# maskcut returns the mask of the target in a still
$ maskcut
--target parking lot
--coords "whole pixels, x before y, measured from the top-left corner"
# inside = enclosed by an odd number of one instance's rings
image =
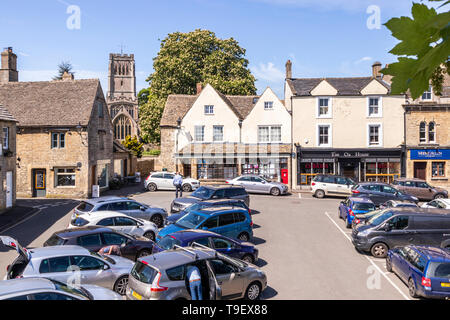
[[[335,198],[317,199],[306,193],[276,197],[260,195],[251,195],[250,205],[254,224],[254,242],[260,251],[258,265],[266,272],[269,286],[263,293],[262,299],[288,299],[292,300],[325,299],[348,299],[352,300],[383,299],[394,300],[409,299],[407,287],[393,274],[388,273],[385,268],[385,259],[379,259],[357,252],[350,241],[351,233],[350,229],[345,229],[344,222],[338,218],[337,210],[339,202],[343,199]],[[21,244],[30,248],[41,246],[53,232],[66,228],[70,220],[70,212],[77,203],[72,201],[60,202],[56,205],[38,204],[42,208],[36,215],[1,233],[16,238]],[[140,202],[164,207],[168,210],[174,196],[173,192],[144,192],[136,194],[132,197]],[[0,247],[0,277],[4,278],[7,265],[15,258],[16,254]],[[42,200],[48,202],[52,203],[52,200]]]

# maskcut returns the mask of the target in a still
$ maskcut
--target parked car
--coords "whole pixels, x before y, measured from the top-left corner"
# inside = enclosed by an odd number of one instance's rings
[[[356,214],[361,214],[369,212],[375,210],[376,208],[372,201],[370,199],[364,198],[352,197],[348,197],[345,201],[341,201],[338,210],[339,218],[344,220],[347,228],[351,228],[353,220]]]
[[[389,251],[386,260],[386,267],[389,272],[393,272],[403,281],[408,285],[410,296],[414,298],[418,297],[448,299],[450,298],[450,251],[440,248],[424,246],[416,246],[412,245],[410,246],[395,248]]]
[[[0,300],[69,300],[123,300],[122,296],[109,289],[94,285],[86,285],[76,288],[55,280],[37,277],[35,278],[31,277],[29,278],[25,278],[6,280],[0,281]]]
[[[311,186],[311,191],[314,196],[318,198],[323,198],[326,196],[344,196],[346,197],[352,195],[351,188],[357,183],[350,178],[342,176],[329,175],[323,174],[319,174],[312,179]]]
[[[159,190],[174,190],[176,189],[173,184],[173,180],[176,173],[160,172],[156,172],[149,174],[144,183],[145,188],[149,191],[153,192]],[[201,186],[199,180],[194,179],[187,177],[189,178],[183,178],[183,182],[182,187],[183,191],[188,192],[195,190]]]
[[[245,203],[244,201],[236,199],[221,199],[217,200],[206,200],[201,202],[195,203],[187,207],[183,210],[176,213],[171,214],[166,220],[166,224],[171,224],[175,222],[183,216],[188,213],[194,210],[199,210],[204,208],[213,207],[229,207],[233,209],[236,208],[241,208],[247,210],[251,215],[251,211]]]
[[[257,300],[267,286],[267,278],[264,272],[254,265],[226,256],[208,248],[196,246],[188,248],[179,247],[158,253],[149,257],[140,258],[136,263],[131,272],[126,294],[127,299],[134,300],[190,300],[191,296],[186,277],[187,266],[194,265],[200,270],[204,300],[229,299],[238,299],[245,298],[249,300]]]
[[[131,199],[123,197],[109,196],[86,200],[83,201],[75,208],[71,218],[73,220],[79,217],[87,214],[92,215],[100,211],[111,211],[120,212],[132,217],[150,221],[154,223],[159,227],[164,226],[164,221],[168,215],[165,209],[160,207],[143,204]]]
[[[210,231],[232,238],[236,238],[242,241],[249,241],[253,235],[253,231],[252,229],[253,223],[250,215],[247,210],[239,209],[231,209],[228,207],[209,207],[198,210],[194,210],[185,215],[174,223],[166,226],[166,227],[160,230],[156,238],[158,242],[162,238],[177,231],[189,229],[197,229]]]
[[[6,236],[0,236],[0,240],[3,244],[19,253],[19,255],[7,269],[7,274],[4,280],[35,277],[47,278],[61,282],[66,283],[77,280],[82,286],[91,284],[98,285],[116,292],[121,295],[125,294],[126,286],[128,282],[128,276],[134,264],[132,260],[117,256],[108,256],[100,255],[96,253],[79,246],[55,246],[31,249],[28,250],[20,245],[16,240]]]
[[[238,186],[202,186],[194,192],[189,196],[180,198],[176,198],[171,205],[171,212],[177,212],[181,211],[185,209],[192,204],[207,200],[230,199],[236,199],[244,201],[248,208],[249,206],[250,198],[245,188]]]
[[[147,238],[154,241],[159,228],[153,223],[149,221],[131,217],[118,212],[108,211],[102,211],[92,215],[83,215],[71,221],[68,226],[68,229],[92,226],[108,227],[113,230],[121,232],[129,235]]]
[[[389,200],[384,203],[380,205],[380,209],[398,207],[411,207],[416,208],[418,207],[417,203],[406,200]]]
[[[213,232],[200,230],[181,230],[161,238],[154,246],[153,253],[161,252],[161,251],[173,249],[175,245],[183,247],[191,246],[194,242],[214,249],[223,254],[251,263],[255,263],[258,258],[258,251],[252,243],[247,242],[243,242],[223,236]]]
[[[448,191],[442,188],[438,187],[434,187],[430,185],[424,180],[413,178],[401,178],[394,180],[393,185],[399,190],[405,193],[415,196],[421,200],[430,200],[437,199],[448,198]]]
[[[450,209],[450,200],[448,199],[435,199],[422,205],[422,208],[431,208],[446,209]]]
[[[352,189],[352,193],[354,197],[362,197],[369,198],[377,207],[389,200],[404,200],[411,201],[415,203],[420,202],[418,198],[405,193],[401,192],[393,187],[385,183],[377,182],[367,182],[363,183],[356,184]]]
[[[270,194],[274,196],[278,196],[280,195],[287,194],[288,190],[288,186],[280,182],[274,182],[267,179],[261,176],[255,175],[243,175],[227,181],[225,182],[229,184],[240,186],[244,187],[247,192],[251,193],[255,193]]]
[[[120,246],[121,256],[134,261],[139,257],[149,255],[152,253],[154,242],[149,240],[146,238],[137,238],[118,232],[106,227],[91,226],[74,229],[68,229],[56,232],[44,243],[44,247],[53,246],[60,246],[77,245],[85,248],[91,251],[97,252],[104,247],[112,245]]]
[[[410,244],[434,246],[445,248],[450,248],[450,210],[414,208],[390,208],[382,211],[368,220],[363,224],[359,224],[352,230],[352,241],[355,247],[361,251],[369,252],[374,256],[380,258],[385,258],[389,249]]]

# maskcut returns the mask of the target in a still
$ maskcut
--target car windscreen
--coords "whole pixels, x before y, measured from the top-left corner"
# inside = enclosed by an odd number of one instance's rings
[[[197,214],[192,212],[190,212],[179,219],[175,224],[176,225],[183,228],[190,229],[194,228],[201,224],[202,222],[206,220],[206,217]]]
[[[154,279],[158,272],[154,269],[147,265],[139,261],[137,261],[132,269],[130,273],[135,279],[141,282],[148,284],[152,284]]]
[[[393,213],[390,211],[383,211],[372,217],[368,220],[368,224],[376,226],[382,223],[389,218],[392,217]]]
[[[181,243],[181,241],[169,235],[164,237],[157,242],[157,245],[161,248],[165,250],[169,250],[173,248],[175,244],[176,245],[180,245]]]
[[[370,211],[375,210],[376,208],[374,204],[370,203],[364,203],[358,202],[353,204],[353,210]]]
[[[59,236],[55,234],[51,236],[45,243],[46,246],[59,246],[64,245],[65,241],[65,240],[59,237]]]
[[[427,274],[428,279],[429,278],[433,277],[438,278],[450,278],[450,262],[430,262]]]
[[[195,192],[191,194],[191,196],[205,200],[206,199],[210,199],[215,190],[203,187],[199,187]]]
[[[76,211],[77,210],[81,212],[88,212],[92,211],[92,210],[94,206],[86,202],[82,202],[76,207]]]
[[[79,217],[77,218],[73,220],[72,220],[71,224],[74,226],[79,227],[87,225],[90,222],[80,217]]]

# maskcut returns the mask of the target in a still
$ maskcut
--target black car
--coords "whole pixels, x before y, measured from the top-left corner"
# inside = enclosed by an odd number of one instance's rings
[[[241,200],[249,207],[250,198],[247,192],[244,187],[238,186],[202,186],[199,188],[189,196],[181,198],[177,198],[172,202],[171,207],[171,212],[179,212],[185,209],[192,204],[208,200],[230,199],[234,199]]]
[[[138,239],[132,236],[121,233],[105,227],[90,226],[80,228],[63,230],[55,233],[44,243],[44,246],[73,245],[77,245],[85,248],[91,251],[98,252],[101,248],[112,245],[116,245],[120,246],[121,256],[134,261],[140,257],[152,254],[154,242],[144,238],[140,238]]]
[[[431,246],[445,248],[450,248],[450,210],[415,208],[388,208],[381,211],[364,222],[357,225],[353,228],[352,235],[352,241],[355,247],[361,251],[370,252],[374,257],[385,258],[389,249],[410,244]]]
[[[368,198],[378,207],[389,200],[407,200],[416,203],[420,202],[418,198],[402,192],[388,184],[379,182],[367,182],[363,183],[356,184],[352,189],[352,197],[363,197]]]

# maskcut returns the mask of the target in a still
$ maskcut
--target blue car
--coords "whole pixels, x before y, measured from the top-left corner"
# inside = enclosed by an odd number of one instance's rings
[[[165,236],[154,245],[153,249],[153,253],[157,253],[166,250],[172,249],[174,245],[185,247],[192,245],[194,242],[214,249],[221,253],[243,260],[250,263],[255,263],[258,258],[258,251],[253,244],[232,239],[209,231],[197,230],[182,230]]]
[[[446,299],[450,298],[450,250],[441,248],[425,246],[412,246],[398,247],[393,249],[388,252],[386,259],[386,267],[389,272],[394,272],[403,281],[408,284],[410,296],[414,298],[420,297],[429,298],[437,298]]]
[[[192,229],[206,230],[220,234],[231,238],[235,238],[244,241],[249,241],[253,235],[253,223],[248,210],[237,208],[233,209],[228,206],[226,207],[213,207],[203,208],[199,210],[193,210],[183,216],[174,223],[167,226],[160,230],[156,238],[157,241],[168,235],[181,230]]]
[[[339,218],[345,220],[346,224],[346,228],[351,228],[355,215],[359,214],[363,214],[367,213],[376,209],[375,205],[370,199],[366,198],[352,197],[348,197],[346,200],[341,202],[339,206],[338,211]]]

